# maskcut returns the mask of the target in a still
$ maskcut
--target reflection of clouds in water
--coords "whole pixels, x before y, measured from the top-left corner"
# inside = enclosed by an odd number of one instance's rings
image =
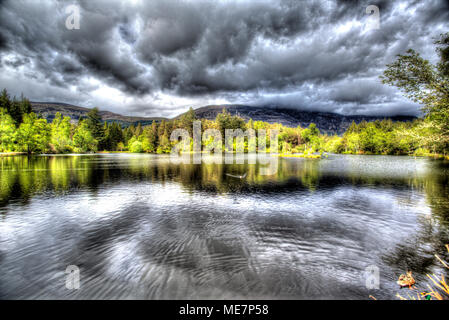
[[[287,291],[292,289],[285,281],[286,277],[291,281],[295,280],[291,272],[306,273],[321,268],[324,274],[309,276],[309,278],[328,276],[329,269],[323,266],[327,264],[316,265],[311,262],[332,256],[337,260],[344,257],[341,252],[327,248],[322,243],[323,235],[330,234],[337,238],[337,224],[321,220],[317,222],[296,221],[295,216],[275,215],[262,209],[261,215],[256,212],[249,216],[250,224],[245,219],[244,208],[234,208],[232,213],[220,210],[227,208],[228,198],[221,203],[220,198],[202,195],[189,203],[198,210],[191,217],[190,207],[186,210],[186,202],[179,199],[175,202],[160,197],[164,187],[151,188],[149,199],[159,199],[153,204],[152,211],[158,212],[144,217],[121,211],[120,215],[95,215],[101,207],[102,202],[96,203],[89,215],[97,218],[97,227],[90,226],[81,236],[81,262],[83,270],[93,277],[101,273],[100,278],[111,278],[118,282],[129,281],[134,287],[144,283],[151,288],[150,292],[143,292],[153,297],[168,294],[162,288],[168,288],[179,282],[195,287],[198,295],[204,289],[209,292],[208,286],[213,284],[226,287],[236,283],[231,279],[244,277],[248,280],[246,289],[254,290],[248,294],[257,295],[257,287],[260,295],[269,294],[266,288],[276,289],[282,296],[281,284]],[[112,200],[109,208],[131,207],[132,203],[124,201],[124,197],[116,197],[121,206],[114,206]],[[204,200],[208,204],[221,204],[214,207],[203,206],[199,211],[196,205]],[[122,233],[130,240],[114,241],[117,237],[116,230]],[[302,241],[298,230],[309,229],[309,232]],[[79,212],[84,205],[82,202],[73,213]],[[310,230],[318,239],[314,245]],[[166,191],[172,191],[178,187],[169,186]],[[125,226],[129,224],[135,227],[127,231]],[[300,260],[304,256],[309,256],[310,260]],[[121,188],[109,194],[118,194]],[[284,276],[277,275],[281,269]],[[277,283],[271,283],[274,276]],[[262,224],[261,230],[256,224]],[[347,249],[351,243],[345,243]],[[105,195],[105,200],[111,198]],[[260,286],[260,282],[267,287]],[[177,292],[170,293],[177,296]],[[304,278],[301,283],[307,282]]]
[[[329,161],[320,161],[320,171],[324,174],[338,173],[340,175],[345,175],[367,177],[392,178],[401,178],[424,177],[429,171],[428,159],[424,158],[415,158],[403,156],[394,157],[394,161],[391,161],[391,156],[381,156],[377,155],[373,156],[366,155],[362,156],[358,156],[346,155],[348,156],[331,155]]]
[[[372,166],[359,165],[355,159],[338,156],[336,160],[308,161],[301,159],[281,160],[278,175],[268,178],[259,176],[249,167],[247,180],[242,181],[226,177],[225,173],[246,172],[246,165],[232,166],[173,166],[167,157],[118,155],[84,157],[81,166],[87,166],[89,174],[81,180],[76,172],[69,176],[62,176],[61,181],[75,179],[82,181],[63,194],[53,194],[50,183],[45,185],[46,180],[29,180],[31,185],[37,181],[46,187],[45,192],[36,193],[24,203],[12,201],[6,208],[7,213],[0,223],[1,260],[0,267],[8,272],[0,275],[0,279],[8,290],[2,292],[3,296],[39,296],[42,292],[27,286],[12,276],[21,266],[32,263],[30,250],[40,258],[39,267],[43,286],[50,286],[52,279],[69,264],[79,265],[81,272],[81,288],[76,297],[105,298],[330,298],[364,298],[368,296],[363,276],[366,266],[374,264],[380,267],[384,297],[393,297],[397,289],[393,280],[402,262],[390,258],[397,255],[409,259],[409,250],[431,242],[418,237],[427,231],[426,222],[432,209],[424,192],[424,182],[436,184],[423,173],[431,168],[424,159],[396,157],[365,158],[369,165],[376,159],[383,163]],[[400,168],[415,162],[419,164],[412,175]],[[413,258],[426,262],[426,253],[421,249]],[[388,179],[377,176],[383,166]],[[59,296],[75,297],[57,289]],[[410,239],[415,239],[416,244],[410,245]],[[357,180],[350,180],[356,174]]]

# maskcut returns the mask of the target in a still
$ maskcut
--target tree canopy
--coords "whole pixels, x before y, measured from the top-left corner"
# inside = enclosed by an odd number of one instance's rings
[[[432,133],[435,143],[433,147],[435,151],[447,153],[449,149],[449,45],[449,33],[439,35],[441,36],[435,41],[436,47],[440,60],[436,65],[432,65],[429,61],[421,57],[422,56],[411,48],[403,55],[398,55],[397,60],[388,65],[381,78],[383,83],[398,87],[409,99],[422,105],[424,113],[433,128]]]

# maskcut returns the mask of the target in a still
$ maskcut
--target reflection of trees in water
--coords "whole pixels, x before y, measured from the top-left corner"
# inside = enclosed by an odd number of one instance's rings
[[[172,164],[168,157],[145,156],[127,157],[77,156],[50,156],[48,157],[9,157],[0,159],[0,205],[6,205],[11,199],[26,201],[34,194],[48,190],[57,194],[72,190],[85,189],[95,193],[104,182],[110,185],[126,182],[153,182],[164,183],[170,181],[178,182],[189,191],[198,191],[222,193],[258,192],[273,193],[280,193],[303,188],[310,191],[336,188],[343,185],[364,186],[381,186],[385,188],[392,188],[425,190],[434,213],[442,218],[442,221],[449,221],[449,211],[447,207],[442,207],[442,203],[447,206],[447,202],[440,200],[447,198],[448,178],[447,169],[442,164],[426,177],[386,177],[355,174],[323,173],[320,169],[320,161],[307,159],[280,159],[276,173],[272,176],[259,174],[263,164],[229,164],[205,163],[201,165],[191,164]],[[225,174],[240,175],[246,174],[245,179],[237,179]]]
[[[432,213],[435,219],[437,219],[440,224],[449,225],[449,162],[444,161],[436,161],[433,165],[434,168],[428,178],[424,183],[424,189],[426,193],[428,201],[432,209]]]
[[[403,273],[407,270],[411,270],[419,275],[417,280],[421,280],[422,284],[429,283],[425,274],[434,272],[433,268],[441,266],[435,255],[436,254],[447,260],[449,256],[445,245],[449,243],[449,187],[448,162],[436,161],[432,164],[432,169],[425,179],[419,180],[415,179],[410,181],[410,187],[421,190],[425,193],[427,202],[431,211],[431,215],[427,216],[419,217],[418,222],[419,226],[417,234],[411,234],[409,238],[397,245],[394,250],[383,257],[386,263],[392,266],[399,268],[398,273]],[[449,274],[445,268],[440,271],[446,272],[447,277]]]
[[[297,187],[301,185],[312,190],[318,186],[319,178],[319,172],[314,161],[305,161],[300,164],[293,165],[281,162],[275,175],[269,176],[260,175],[259,172],[264,165],[259,163],[253,164],[226,164],[209,163],[200,165],[190,164],[172,164],[167,157],[161,158],[154,157],[148,158],[142,157],[120,158],[104,158],[97,156],[49,156],[47,157],[6,157],[0,159],[0,206],[4,206],[13,200],[26,203],[33,195],[47,191],[58,194],[67,192],[71,190],[86,189],[95,193],[101,185],[107,182],[110,185],[126,182],[144,182],[148,181],[162,183],[169,181],[178,182],[188,190],[193,191],[198,190],[217,193],[250,191],[254,189],[271,192],[282,192],[281,185]],[[245,179],[236,179],[225,174],[247,174]]]
[[[82,157],[6,157],[0,159],[0,206],[4,206],[13,200],[25,203],[35,194],[50,190],[54,193],[58,194],[73,188],[89,185],[91,179],[95,179],[95,175],[92,175],[93,165],[83,161]]]

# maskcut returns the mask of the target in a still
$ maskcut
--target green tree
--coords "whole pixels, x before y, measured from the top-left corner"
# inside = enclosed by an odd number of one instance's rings
[[[343,137],[344,151],[346,153],[359,153],[361,150],[361,146],[360,135],[356,133],[350,133],[346,135]]]
[[[151,126],[146,128],[146,130],[144,130],[144,135],[145,133],[148,139],[148,145],[152,147],[152,151],[148,151],[150,152],[154,152],[157,147],[158,138],[157,133],[158,132],[157,123],[154,121],[153,121]]]
[[[62,114],[58,112],[55,116],[54,120],[52,121],[51,128],[51,144],[55,152],[60,153],[72,152],[73,150],[72,146],[71,133],[71,128],[72,128],[69,117],[62,118]]]
[[[119,143],[124,141],[124,139],[123,132],[121,127],[118,123],[114,122],[113,124],[107,125],[107,127],[105,131],[105,148],[108,150],[112,151],[116,151]]]
[[[130,152],[135,153],[139,153],[143,152],[142,142],[141,142],[137,140],[132,141],[132,138],[130,141],[130,146],[129,148]]]
[[[141,135],[139,141],[141,141],[142,145],[142,150],[145,152],[151,153],[155,151],[155,146],[151,144],[149,140],[145,135]]]
[[[139,122],[137,126],[134,131],[134,135],[137,137],[139,137],[143,132],[142,126],[140,122]]]
[[[190,107],[188,112],[184,113],[181,117],[180,120],[180,128],[184,129],[188,131],[190,136],[192,136],[193,132],[193,123],[196,119],[196,115],[195,112],[192,107]]]
[[[337,135],[335,135],[333,136],[328,138],[325,143],[324,147],[324,151],[333,153],[337,153],[340,152],[342,145],[342,138]]]
[[[398,87],[410,99],[422,105],[428,121],[432,122],[434,129],[433,133],[434,137],[434,142],[439,152],[449,152],[449,78],[448,71],[449,33],[445,33],[435,42],[440,59],[438,65],[433,65],[427,60],[421,57],[420,54],[410,48],[405,55],[399,55],[396,61],[388,65],[381,78],[383,83]]]
[[[301,132],[301,140],[305,143],[305,147],[307,148],[311,148],[312,150],[310,151],[317,151],[321,149],[321,145],[320,132],[319,130],[314,123],[310,123],[309,127],[305,129]]]
[[[160,154],[163,153],[169,153],[171,150],[171,145],[169,139],[168,127],[165,120],[163,120],[160,125],[158,129],[158,139],[159,137],[158,146],[156,152]]]
[[[240,117],[236,115],[237,116],[232,116],[224,107],[222,111],[222,112],[218,114],[215,120],[216,123],[222,135],[224,142],[225,136],[225,130],[228,129],[235,129],[233,130],[240,129],[245,130],[246,128],[246,124],[244,120]]]
[[[32,112],[32,107],[30,102],[27,98],[26,99],[22,93],[20,103],[20,111],[22,115],[27,114]]]
[[[346,131],[346,133],[356,133],[360,132],[358,130],[358,125],[354,122],[356,121],[352,121],[351,125],[350,125]]]
[[[119,142],[117,145],[117,150],[119,151],[123,151],[125,148],[125,146],[123,142]]]
[[[91,109],[87,115],[87,127],[88,129],[91,133],[93,137],[97,142],[97,146],[98,150],[104,150],[105,146],[105,132],[99,112],[98,108],[94,107],[96,108]]]
[[[126,127],[123,131],[123,140],[125,145],[127,145],[129,141],[133,136],[134,127],[132,125],[128,127]]]
[[[5,88],[0,96],[0,108],[5,109],[8,114],[12,117],[17,127],[22,123],[24,114],[27,114],[32,112],[31,102],[22,95],[20,101],[15,98],[11,101],[6,89]]]
[[[8,112],[13,119],[16,125],[16,127],[19,127],[23,120],[23,116],[21,108],[21,102],[14,97],[10,105]]]
[[[51,132],[50,127],[45,119],[40,119],[33,113],[23,115],[23,122],[21,123],[17,134],[18,138],[17,138],[20,150],[29,153],[27,154],[36,153],[40,153],[45,152],[48,148],[51,136]]]
[[[16,146],[15,147],[16,135],[16,129],[14,121],[10,115],[6,113],[6,109],[0,108],[0,152],[7,152],[14,151]]]
[[[94,152],[98,150],[98,141],[94,137],[89,127],[89,123],[85,120],[80,120],[73,136],[74,151],[81,153],[93,151]]]
[[[3,89],[1,94],[0,97],[0,107],[2,110],[3,108],[5,113],[9,113],[11,105],[11,101],[6,89]]]
[[[158,127],[157,135],[159,139],[160,141],[160,139],[164,133],[166,129],[166,121],[164,120],[162,120]]]
[[[247,128],[250,129],[254,129],[254,123],[252,119],[250,118],[247,124]]]

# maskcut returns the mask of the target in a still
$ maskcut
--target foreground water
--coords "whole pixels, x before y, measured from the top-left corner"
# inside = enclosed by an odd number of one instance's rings
[[[294,158],[280,159],[273,175],[261,175],[262,164],[180,164],[173,164],[167,156],[112,154],[106,155],[19,157],[0,158],[0,299],[28,298],[111,299],[123,298],[154,299],[221,299],[232,298],[311,299],[367,299],[370,294],[378,298],[393,299],[400,290],[395,282],[401,273],[411,269],[419,285],[426,287],[426,273],[443,273],[434,253],[446,258],[444,244],[449,243],[449,163],[421,158],[377,156],[331,156],[327,159],[311,160]],[[80,269],[80,290],[66,289],[66,268],[71,264]],[[366,283],[372,280],[368,266],[378,267],[380,290],[368,289]]]

